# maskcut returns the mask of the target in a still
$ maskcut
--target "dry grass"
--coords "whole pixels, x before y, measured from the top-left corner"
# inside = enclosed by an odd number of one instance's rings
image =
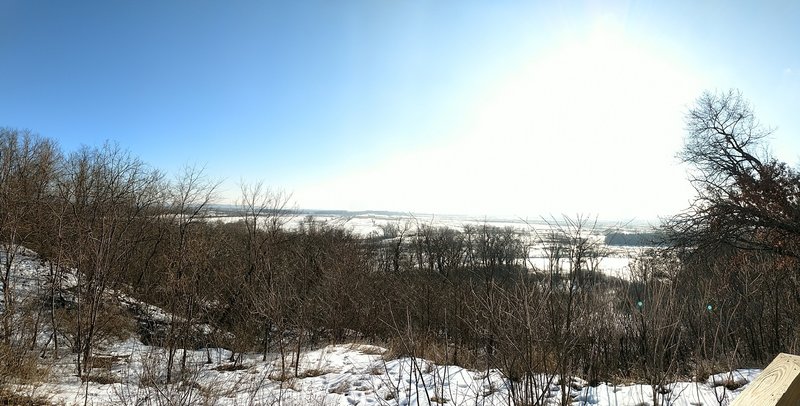
[[[425,359],[436,365],[454,365],[471,369],[481,369],[485,368],[485,363],[483,358],[478,355],[473,351],[461,350],[457,350],[454,345],[440,342],[435,339],[422,339],[414,340],[412,345],[410,340],[405,341],[400,337],[389,342],[388,348],[382,355],[383,360],[388,361],[404,357],[412,357]]]
[[[358,351],[366,355],[382,355],[388,351],[381,347],[373,345],[367,344],[358,343],[354,343],[349,346],[352,350]]]
[[[348,381],[343,381],[334,387],[333,387],[328,390],[329,393],[343,394],[347,393],[350,389],[352,384]]]
[[[287,371],[280,371],[276,370],[268,375],[268,379],[279,382],[286,382],[286,381],[295,379],[297,378],[293,376],[293,374]]]
[[[298,378],[304,378],[315,377],[323,375],[330,372],[315,368],[311,368],[306,370],[299,374]]]
[[[10,383],[21,383],[26,384],[46,381],[49,374],[49,369],[40,365],[37,358],[36,354],[28,352],[16,350],[5,345],[0,345],[0,385]]]
[[[248,367],[244,365],[240,364],[231,363],[229,364],[223,364],[213,368],[214,370],[222,372],[228,372],[248,369]]]
[[[714,372],[712,371],[722,371],[726,369],[723,366],[713,360],[700,360],[695,367],[695,380],[698,382],[705,382]]]
[[[722,386],[731,391],[738,389],[744,386],[745,384],[744,382],[735,380],[736,379],[729,378],[725,378],[725,379],[721,381],[715,382],[715,387]]]
[[[50,406],[52,403],[47,398],[39,396],[32,396],[26,395],[0,387],[0,405],[38,406]]]
[[[430,398],[430,402],[440,404],[444,404],[448,402],[450,400],[449,399],[435,395],[434,396]]]
[[[116,364],[127,360],[130,356],[123,356],[101,355],[95,355],[91,357],[89,363],[92,368],[106,369],[110,369]]]
[[[107,371],[96,371],[82,376],[81,379],[82,382],[93,382],[102,385],[107,385],[111,384],[120,383],[121,381],[118,377],[114,375]]]

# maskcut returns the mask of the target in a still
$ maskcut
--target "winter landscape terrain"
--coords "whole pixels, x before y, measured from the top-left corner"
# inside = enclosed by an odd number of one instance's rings
[[[800,353],[800,209],[800,173],[767,154],[753,114],[738,92],[704,93],[686,124],[693,129],[681,154],[696,170],[692,182],[698,194],[689,208],[654,225],[604,223],[588,215],[545,217],[534,220],[422,215],[382,212],[293,211],[290,196],[257,183],[243,184],[237,203],[226,210],[215,201],[218,184],[194,166],[171,178],[115,144],[63,152],[54,141],[24,130],[0,129],[0,403],[42,405],[320,404],[451,405],[728,405],[778,353]]]
[[[316,223],[345,229],[363,237],[383,237],[387,228],[406,228],[409,234],[414,234],[418,228],[423,227],[459,230],[469,227],[477,228],[486,227],[497,229],[509,229],[529,242],[526,259],[529,266],[545,269],[549,266],[548,254],[545,239],[554,232],[559,233],[569,217],[565,216],[557,217],[521,218],[456,215],[367,211],[354,212],[335,210],[300,210],[284,215],[280,223],[287,229],[296,230],[312,219]],[[652,233],[657,227],[650,222],[633,219],[621,221],[600,220],[584,216],[580,236],[601,248],[597,253],[603,259],[598,263],[600,272],[610,276],[630,279],[630,261],[642,253],[645,249],[657,246],[659,242],[634,243],[623,240],[613,244],[606,244],[607,235],[614,233],[623,236],[636,236],[645,233]],[[242,221],[243,217],[237,213],[241,210],[234,206],[217,206],[212,217],[215,220],[228,223]]]
[[[74,405],[403,405],[522,405],[516,401],[515,390],[525,386],[524,382],[514,381],[498,369],[472,370],[413,357],[394,357],[388,349],[361,341],[304,348],[300,353],[268,354],[246,353],[237,355],[237,363],[232,362],[235,354],[224,348],[199,348],[195,350],[179,350],[181,359],[185,356],[186,370],[181,381],[168,384],[164,375],[167,353],[165,348],[143,344],[140,336],[131,335],[105,338],[93,354],[93,366],[83,380],[76,373],[76,355],[68,352],[42,357],[38,366],[43,378],[35,383],[13,384],[14,391],[43,404]],[[532,381],[534,404],[560,405],[564,394],[570,405],[642,406],[655,404],[696,406],[729,404],[760,371],[756,369],[739,369],[713,375],[700,381],[665,382],[656,388],[646,384],[597,382],[591,385],[578,377],[568,377],[567,393],[562,394],[561,377],[555,374],[542,374],[529,377]],[[43,290],[50,271],[35,252],[19,247],[11,265],[11,288],[17,301],[23,303]],[[139,324],[169,323],[170,315],[156,306],[141,302],[117,291],[108,291],[105,299],[120,304]],[[72,271],[63,276],[66,290],[77,282],[78,276]],[[45,343],[53,332],[42,328],[38,342]],[[0,263],[9,260],[2,255]]]
[[[726,406],[740,406],[771,383],[773,366],[800,353],[800,68],[800,1],[765,2],[592,0],[576,1],[263,1],[46,1],[0,0],[0,249],[0,406],[362,405],[367,406]]]

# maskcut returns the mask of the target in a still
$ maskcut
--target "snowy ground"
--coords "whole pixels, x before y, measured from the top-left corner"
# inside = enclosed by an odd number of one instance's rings
[[[133,339],[108,348],[101,356],[115,361],[108,368],[96,371],[114,384],[81,384],[71,371],[72,366],[65,363],[55,373],[55,382],[42,385],[36,393],[46,393],[54,403],[104,405],[155,404],[280,405],[513,405],[507,380],[497,371],[473,371],[453,366],[441,366],[419,359],[404,358],[385,361],[382,357],[383,348],[363,344],[333,345],[301,354],[298,378],[293,376],[293,367],[286,376],[281,374],[280,357],[276,355],[265,362],[256,354],[245,357],[242,369],[230,370],[229,352],[221,349],[193,351],[187,354],[190,360],[183,384],[170,385],[163,383],[163,350],[142,345]],[[719,405],[718,396],[729,401],[743,389],[728,391],[721,386],[714,387],[713,382],[732,380],[745,385],[757,376],[758,370],[738,370],[711,378],[706,382],[680,382],[669,385],[669,391],[660,400],[663,404],[692,406],[703,405]],[[570,396],[573,405],[652,405],[652,389],[645,385],[613,385],[607,384],[591,387],[576,379],[571,382]],[[562,397],[555,377],[548,383],[542,378],[543,404],[556,405]],[[207,354],[211,354],[212,362],[207,364]]]
[[[45,382],[16,387],[18,393],[45,397],[55,404],[70,405],[185,405],[193,404],[224,405],[372,405],[406,406],[429,405],[516,405],[512,389],[514,385],[497,370],[485,371],[467,370],[457,366],[437,365],[426,360],[409,358],[387,359],[384,348],[362,344],[332,345],[301,353],[296,375],[292,362],[294,354],[288,354],[282,361],[279,354],[269,354],[265,361],[260,354],[246,354],[237,368],[229,360],[231,352],[220,348],[188,351],[186,368],[177,383],[166,383],[166,354],[164,348],[147,346],[134,337],[124,341],[107,343],[94,352],[94,366],[87,384],[76,376],[74,355],[66,354],[55,360],[49,357],[40,362],[51,372]],[[749,369],[713,376],[703,382],[675,382],[661,390],[659,404],[680,406],[724,405],[737,395],[761,371]],[[637,384],[623,385],[601,384],[593,388],[579,379],[570,379],[569,395],[573,405],[653,405],[651,386]],[[12,287],[19,300],[41,291],[49,270],[35,258],[35,254],[23,249],[14,262]],[[544,405],[557,405],[562,395],[558,377],[538,376],[535,387]],[[116,294],[120,302],[147,314],[153,319],[168,320],[162,309]],[[74,275],[65,274],[63,284],[75,284]],[[723,382],[740,387],[732,392],[724,388]]]

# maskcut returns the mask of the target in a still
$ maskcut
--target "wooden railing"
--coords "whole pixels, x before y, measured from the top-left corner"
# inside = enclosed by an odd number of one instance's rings
[[[765,369],[733,402],[730,406],[795,406],[800,405],[800,356],[781,353]]]

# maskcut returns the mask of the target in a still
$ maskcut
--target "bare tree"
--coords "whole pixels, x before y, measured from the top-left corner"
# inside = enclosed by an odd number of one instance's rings
[[[168,252],[169,258],[167,265],[168,271],[166,276],[169,283],[165,285],[169,299],[170,321],[166,338],[167,352],[166,381],[171,382],[177,348],[185,349],[188,345],[187,339],[192,332],[193,325],[197,316],[199,301],[198,283],[201,272],[207,268],[207,248],[204,244],[207,240],[202,235],[209,205],[213,202],[218,184],[208,179],[199,167],[187,166],[172,186],[169,198],[168,219],[173,231],[171,248]],[[185,372],[186,362],[186,353],[184,349],[181,361],[181,372]]]
[[[796,333],[796,304],[800,302],[800,277],[797,272],[800,261],[800,172],[769,154],[767,142],[773,130],[759,123],[752,108],[739,91],[731,90],[725,92],[704,92],[686,115],[687,136],[683,150],[677,156],[690,166],[690,179],[697,192],[695,200],[687,210],[667,221],[665,225],[674,250],[682,262],[682,278],[694,282],[696,286],[706,286],[702,274],[717,275],[711,282],[721,303],[720,311],[730,312],[729,308],[741,309],[735,314],[720,314],[715,329],[726,334],[714,334],[711,358],[738,352],[740,343],[754,361],[760,361],[796,345],[787,338]],[[701,323],[689,318],[689,328],[702,331]],[[695,297],[683,295],[699,307]],[[695,291],[695,287],[687,284],[686,292]],[[704,331],[698,335],[703,338],[707,335]]]
[[[681,245],[690,246],[728,244],[740,249],[768,251],[797,258],[800,257],[800,173],[772,157],[767,150],[765,143],[772,130],[761,125],[757,120],[749,104],[738,91],[731,90],[723,93],[705,92],[686,116],[688,136],[679,157],[692,168],[691,181],[697,191],[697,198],[688,210],[670,220],[667,225],[674,239]]]
[[[627,320],[628,333],[635,343],[635,351],[639,369],[652,391],[653,405],[668,404],[673,395],[669,385],[670,379],[678,376],[680,353],[686,341],[681,321],[687,317],[682,313],[687,309],[681,304],[674,280],[663,276],[670,274],[669,270],[676,267],[675,263],[660,257],[643,258],[636,261],[632,267],[634,281],[633,294],[626,303],[630,316]]]
[[[58,256],[64,259],[63,265],[77,269],[77,283],[75,297],[77,306],[73,326],[73,349],[78,355],[77,362],[78,374],[90,371],[92,350],[97,336],[109,320],[101,317],[109,304],[105,294],[109,289],[114,289],[135,260],[136,247],[141,243],[146,223],[154,219],[150,211],[158,202],[157,188],[162,176],[117,146],[106,144],[103,148],[97,149],[84,148],[72,154],[67,161],[58,185],[59,200],[64,207],[65,241]]]
[[[239,205],[243,215],[243,223],[245,227],[244,244],[246,265],[242,289],[247,295],[249,312],[258,319],[263,327],[263,357],[265,361],[272,341],[273,329],[277,321],[280,325],[278,308],[283,304],[276,298],[277,292],[276,274],[279,267],[276,263],[276,252],[282,247],[285,237],[283,229],[286,223],[292,219],[289,208],[290,196],[282,192],[269,190],[260,182],[252,185],[241,184],[241,200]]]
[[[53,179],[57,153],[53,143],[30,132],[4,128],[0,128],[0,251],[3,256],[3,264],[0,280],[2,287],[3,310],[2,315],[2,338],[7,345],[11,340],[16,301],[13,294],[11,270],[16,256],[22,246],[34,243],[36,234],[41,231],[37,226],[47,196],[48,190]]]

